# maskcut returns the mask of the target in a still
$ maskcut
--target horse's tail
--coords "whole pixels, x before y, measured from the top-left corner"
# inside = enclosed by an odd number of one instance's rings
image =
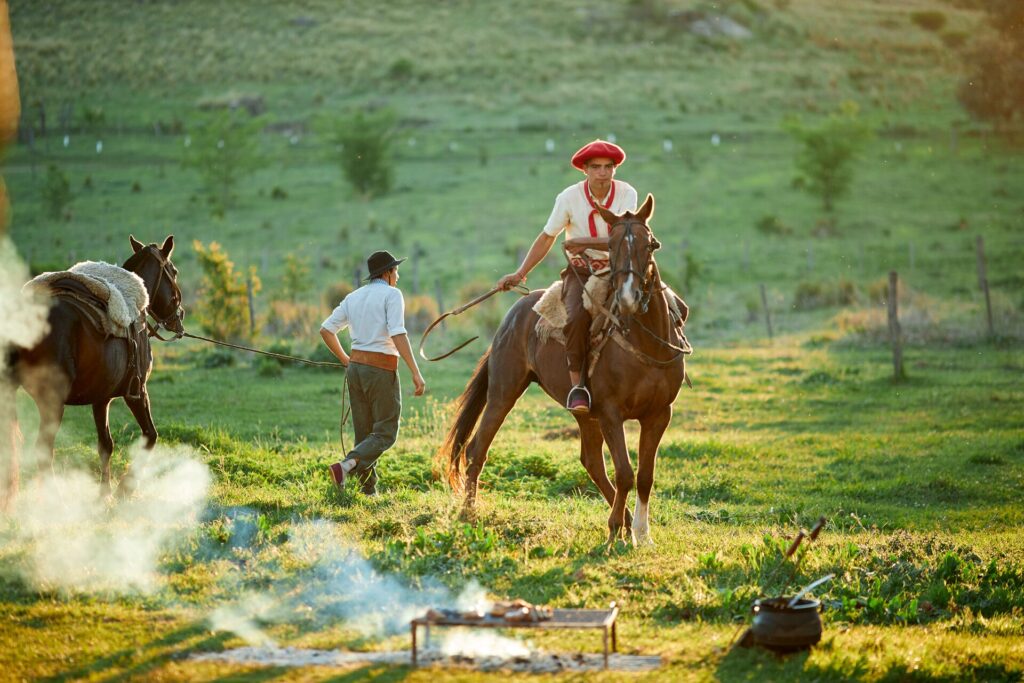
[[[15,402],[17,385],[15,381],[15,365],[17,361],[17,350],[12,347],[6,354],[5,365],[0,373],[0,510],[9,507],[18,493],[20,476],[19,471],[20,449],[23,438],[19,427]]]
[[[488,350],[480,360],[474,373],[461,396],[457,399],[456,406],[455,420],[441,446],[435,456],[435,464],[446,473],[449,485],[457,492],[462,490],[466,446],[486,403],[489,380],[488,362],[492,351]]]

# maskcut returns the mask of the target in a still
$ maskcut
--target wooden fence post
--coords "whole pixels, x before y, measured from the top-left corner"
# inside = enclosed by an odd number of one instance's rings
[[[761,298],[769,341],[773,339],[773,333],[770,313],[767,300],[765,284],[761,283],[760,286],[760,292]]]
[[[889,277],[887,307],[888,311],[888,323],[890,339],[892,345],[893,355],[894,380],[901,380],[905,378],[903,365],[901,332],[898,317],[898,275],[896,271],[890,271]]]
[[[249,319],[250,337],[255,337],[255,317],[254,308],[253,285],[251,273],[246,280],[246,285]]]
[[[438,311],[443,314],[446,310],[444,306],[442,286],[440,280],[435,280],[435,293]],[[441,322],[441,327],[445,326],[445,322]]]
[[[994,328],[989,287],[987,279],[987,273],[983,237],[977,235],[976,242],[977,266],[979,287],[982,291],[984,295],[986,307],[988,337],[994,337]]]
[[[353,283],[354,289],[358,289],[361,285],[361,271],[360,266],[356,265],[353,272]]]

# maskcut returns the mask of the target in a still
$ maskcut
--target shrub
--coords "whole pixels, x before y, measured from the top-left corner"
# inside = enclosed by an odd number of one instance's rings
[[[910,17],[912,22],[916,25],[928,31],[937,32],[944,28],[946,21],[946,16],[943,12],[934,10],[918,11],[912,12]]]
[[[345,297],[353,291],[353,287],[348,281],[340,281],[328,286],[324,293],[324,300],[327,306],[332,309],[336,307]]]
[[[789,119],[783,125],[801,145],[795,164],[802,177],[802,189],[820,198],[825,211],[829,213],[833,211],[836,200],[847,193],[853,177],[851,163],[871,133],[869,129],[858,119],[858,109],[854,103],[846,103],[819,126],[811,128],[806,126],[797,119]]]
[[[264,332],[271,335],[286,337],[305,338],[316,334],[320,323],[324,317],[319,306],[312,304],[280,300],[270,302],[270,312],[266,321]]]
[[[49,164],[42,189],[42,200],[48,216],[56,221],[65,215],[65,210],[70,204],[73,198],[68,178],[61,169],[53,164]]]
[[[842,279],[835,283],[807,282],[800,282],[797,286],[794,296],[794,307],[798,310],[811,310],[831,306],[846,306],[854,304],[859,300],[859,293],[855,284],[848,280]]]
[[[285,257],[285,271],[281,283],[281,297],[289,301],[296,301],[310,290],[313,284],[310,274],[310,267],[307,260],[299,257],[292,253],[287,253]]]
[[[235,204],[235,189],[242,178],[252,173],[261,164],[262,159],[257,146],[257,136],[260,125],[258,121],[243,121],[240,116],[227,111],[221,111],[211,117],[192,134],[193,142],[186,150],[183,164],[198,171],[203,183],[203,190],[214,214],[221,215]]]
[[[792,229],[781,221],[777,216],[771,215],[765,215],[754,224],[759,233],[769,236],[783,236],[792,234]]]
[[[406,324],[411,330],[420,331],[425,330],[440,314],[436,300],[432,297],[427,295],[415,295],[406,297],[405,302]]]
[[[340,147],[338,161],[348,182],[364,197],[382,195],[390,191],[393,183],[393,166],[392,145],[394,137],[394,113],[389,110],[366,112],[360,110],[342,117],[333,123],[332,141]]]
[[[250,318],[247,290],[247,279],[252,285],[253,295],[262,288],[254,266],[249,268],[248,278],[236,270],[233,263],[217,242],[211,242],[208,247],[195,239],[193,246],[203,274],[198,295],[197,317],[202,328],[208,333],[221,339],[236,340],[249,338],[256,325]]]
[[[409,80],[414,75],[414,63],[409,59],[404,57],[395,60],[390,66],[388,70],[388,77],[394,80],[401,81]]]
[[[255,364],[258,375],[262,377],[279,377],[283,375],[282,364],[273,358],[267,357],[261,357]]]
[[[965,31],[948,31],[942,34],[941,39],[946,46],[952,49],[958,49],[967,43],[968,35]]]

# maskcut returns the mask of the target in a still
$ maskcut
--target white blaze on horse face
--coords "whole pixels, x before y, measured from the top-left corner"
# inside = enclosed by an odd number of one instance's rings
[[[620,290],[620,300],[624,306],[629,312],[633,311],[636,305],[636,300],[634,294],[633,281],[634,277],[630,272],[627,278]]]
[[[649,504],[642,502],[637,495],[633,518],[632,529],[638,543],[651,543],[649,524]]]

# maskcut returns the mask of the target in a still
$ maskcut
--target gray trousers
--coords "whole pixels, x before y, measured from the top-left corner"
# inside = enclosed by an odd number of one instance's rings
[[[376,462],[384,452],[394,445],[397,439],[402,405],[398,373],[358,363],[352,362],[347,369],[349,394],[356,444],[344,460],[354,460],[357,464],[351,472],[358,475],[364,493],[375,493],[377,483]]]

